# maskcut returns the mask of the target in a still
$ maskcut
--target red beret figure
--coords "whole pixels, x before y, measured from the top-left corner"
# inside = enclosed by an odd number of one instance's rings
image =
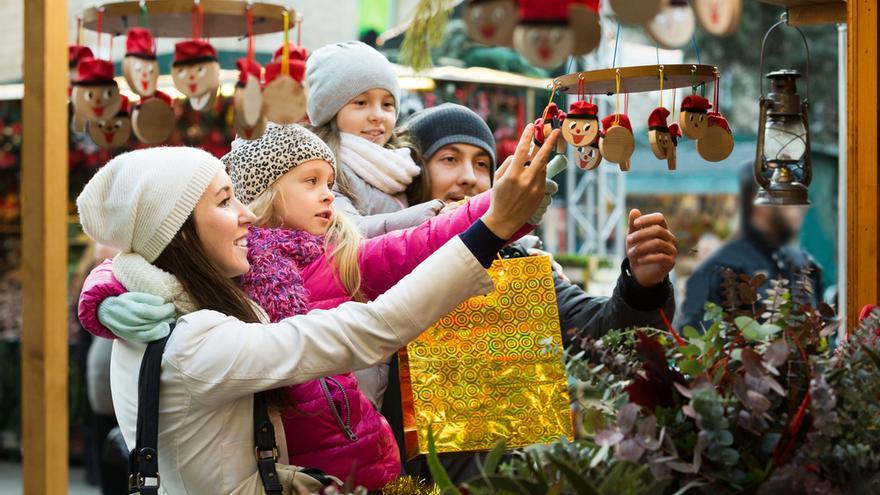
[[[600,152],[603,157],[610,162],[619,164],[621,171],[628,171],[630,168],[630,159],[634,150],[634,139],[631,124],[628,117],[624,114],[611,114],[602,119],[602,123],[604,130],[604,134],[599,141]]]
[[[82,122],[107,119],[116,115],[121,107],[122,101],[118,86],[114,78],[114,70],[113,65],[110,61],[91,58],[85,58],[80,60],[77,67],[77,75],[73,83],[73,89],[71,93],[75,114]]]
[[[216,51],[209,43],[201,40],[187,40],[176,44],[172,66],[172,78],[177,89],[189,98],[189,102],[194,110],[206,110],[214,100],[219,86],[219,64]]]
[[[688,96],[682,101],[680,109],[679,123],[684,135],[691,139],[700,139],[705,133],[708,124],[707,119],[707,113],[711,106],[708,100],[701,96],[693,94]]]
[[[151,97],[156,90],[159,73],[159,68],[153,38],[149,30],[145,28],[135,27],[128,30],[126,41],[126,53],[122,63],[123,74],[131,90],[142,97]]]
[[[571,145],[576,147],[590,144],[596,141],[599,135],[599,130],[598,107],[595,105],[586,101],[576,101],[571,104],[562,124],[562,137]]]
[[[89,135],[94,142],[101,148],[109,150],[118,149],[127,143],[131,134],[131,123],[128,110],[129,102],[127,97],[122,94],[121,99],[122,103],[120,109],[115,116],[108,119],[89,121],[87,126]]]
[[[550,69],[560,66],[572,54],[574,47],[574,34],[569,25],[569,0],[520,0],[520,20],[513,32],[513,43],[516,50],[534,66]]]
[[[480,43],[491,46],[512,46],[513,40],[513,32],[518,20],[517,4],[516,0],[469,0],[464,10],[464,19],[468,36],[472,39]]]
[[[131,111],[132,130],[137,138],[143,143],[152,144],[161,143],[168,139],[175,126],[175,115],[170,96],[157,90],[152,97],[142,99]]]
[[[265,83],[262,96],[262,111],[267,121],[284,125],[299,122],[305,117],[307,109],[306,93],[302,85],[303,78],[305,73],[305,62],[308,54],[305,48],[290,44],[288,48],[287,74],[284,74],[283,45],[275,54],[275,60],[266,66],[265,75]]]
[[[706,160],[712,162],[718,162],[727,158],[732,152],[734,145],[733,137],[727,119],[717,112],[711,112],[707,114],[707,128],[703,137],[697,140],[697,150],[701,157]]]
[[[233,99],[234,115],[233,124],[237,135],[245,139],[256,139],[264,132],[266,119],[263,115],[262,108],[261,76],[262,68],[256,61],[248,58],[241,58],[236,62],[240,72]]]
[[[649,141],[653,154],[659,159],[666,159],[668,164],[668,170],[676,170],[676,153],[677,137],[673,139],[667,120],[671,112],[664,107],[658,107],[653,110],[649,116],[648,120],[649,136]],[[680,132],[676,123],[675,132]]]
[[[92,50],[86,46],[76,44],[72,45],[69,45],[69,78],[71,85],[75,81],[77,74],[77,66],[80,61],[86,58],[94,58]]]

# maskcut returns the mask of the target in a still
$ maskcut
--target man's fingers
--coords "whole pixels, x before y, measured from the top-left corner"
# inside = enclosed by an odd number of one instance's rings
[[[547,138],[544,143],[531,160],[531,164],[526,170],[527,178],[531,180],[540,175],[542,179],[546,179],[546,169],[551,153],[554,151],[556,143],[560,135],[560,130],[554,129]]]
[[[650,214],[642,215],[634,220],[633,224],[636,229],[640,229],[652,225],[660,225],[663,227],[668,229],[668,225],[664,215],[661,213],[652,213]]]
[[[518,175],[522,170],[522,165],[526,163],[529,159],[529,150],[534,134],[534,124],[528,124],[522,134],[514,155],[513,163],[520,166],[512,166],[513,170],[513,174]]]
[[[635,266],[651,264],[655,264],[658,265],[667,271],[671,271],[675,264],[675,259],[673,256],[666,254],[652,254],[633,259],[630,258],[631,265]]]
[[[506,172],[509,168],[513,160],[513,156],[511,155],[506,158],[500,167],[496,170],[495,179],[496,181],[502,177]]]
[[[637,209],[633,209],[629,211],[628,222],[628,231],[632,233],[635,229],[635,220],[641,216],[641,212]]]
[[[640,243],[655,238],[662,239],[671,243],[674,243],[676,239],[674,235],[667,229],[659,225],[653,225],[648,227],[637,230],[628,234],[626,238],[626,242],[628,246]]]
[[[638,258],[648,255],[658,253],[670,255],[674,257],[677,253],[675,245],[667,241],[655,238],[644,242],[632,245],[627,250],[627,257],[631,259]]]

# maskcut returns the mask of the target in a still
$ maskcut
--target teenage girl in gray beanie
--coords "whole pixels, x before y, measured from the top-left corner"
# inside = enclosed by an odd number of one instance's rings
[[[335,189],[337,210],[354,217],[359,228],[369,238],[392,231],[417,225],[438,213],[444,206],[441,201],[433,201],[410,208],[404,191],[419,175],[420,169],[412,155],[413,146],[407,135],[395,128],[400,106],[400,87],[390,62],[376,50],[361,42],[352,41],[327,45],[313,52],[306,64],[306,77],[309,88],[308,113],[312,130],[327,143],[337,157],[340,171]]]

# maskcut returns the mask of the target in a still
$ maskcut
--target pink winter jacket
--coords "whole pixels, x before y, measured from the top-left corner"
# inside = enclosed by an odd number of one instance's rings
[[[348,373],[287,387],[294,407],[282,415],[291,464],[318,468],[343,479],[354,473],[356,483],[371,489],[378,489],[401,474],[399,454],[390,426],[360,391],[354,374]],[[253,229],[248,238],[249,259],[252,269],[242,279],[243,289],[276,321],[308,310],[333,308],[351,299],[336,275],[321,239],[301,232],[278,229]],[[418,226],[363,240],[359,255],[363,292],[367,299],[373,299],[394,285],[450,238],[462,232],[487,211],[492,193],[486,192],[474,197],[450,213],[435,217]],[[97,307],[105,298],[123,293],[126,289],[112,276],[112,265],[107,260],[88,276],[79,303],[79,317],[84,327],[94,335],[115,338],[97,319]],[[532,230],[532,226],[524,226],[511,241]]]

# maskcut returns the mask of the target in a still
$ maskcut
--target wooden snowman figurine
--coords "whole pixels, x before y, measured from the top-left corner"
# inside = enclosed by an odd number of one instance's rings
[[[631,124],[626,114],[613,114],[601,119],[605,133],[600,139],[599,146],[602,157],[608,161],[613,163],[617,163],[622,171],[629,171],[631,165],[630,160],[634,150],[634,139]]]
[[[132,130],[137,138],[142,142],[148,144],[158,144],[168,139],[175,126],[175,115],[170,96],[157,90],[152,97],[142,99],[132,110],[131,114]]]
[[[199,111],[208,109],[215,99],[219,85],[219,65],[216,51],[213,46],[203,40],[187,40],[176,44],[172,68],[172,78],[177,89],[187,97],[192,108]]]
[[[574,52],[574,33],[569,24],[569,10],[570,0],[520,0],[520,20],[513,33],[513,40],[514,48],[534,66],[549,69],[555,68],[561,65]]]
[[[658,107],[651,112],[648,119],[649,137],[649,141],[652,151],[656,158],[667,160],[669,170],[676,170],[676,154],[677,136],[674,140],[667,122],[670,111],[664,107]],[[679,132],[677,124],[674,132]]]
[[[159,73],[159,65],[157,60],[153,37],[148,29],[136,27],[128,30],[126,41],[126,53],[122,63],[123,74],[131,90],[142,97],[151,97],[156,90]]]
[[[513,32],[518,20],[517,4],[516,0],[470,0],[464,8],[464,17],[467,33],[470,38],[480,43],[491,46],[512,46],[513,40]]]
[[[731,153],[734,146],[734,142],[728,121],[719,112],[710,112],[708,115],[708,126],[704,136],[697,141],[697,150],[701,157],[706,160],[712,162],[718,162],[727,158]]]
[[[131,134],[131,122],[129,116],[129,101],[127,97],[123,95],[121,97],[122,103],[119,111],[114,117],[105,120],[89,121],[87,125],[89,135],[96,144],[103,149],[109,150],[118,149],[127,143]]]
[[[276,51],[275,60],[266,66],[265,75],[265,83],[262,96],[262,108],[263,114],[268,121],[283,125],[299,122],[305,117],[307,105],[306,94],[302,84],[305,73],[305,61],[307,57],[307,51],[302,47],[290,44],[288,48],[288,74],[284,74],[283,46]]]
[[[562,124],[562,136],[571,146],[578,147],[588,145],[595,142],[599,136],[600,128],[600,123],[598,117],[598,107],[595,105],[586,101],[576,101],[571,104]]]
[[[711,106],[707,99],[699,95],[693,94],[686,97],[681,103],[680,110],[679,124],[684,135],[688,138],[698,140],[704,135],[708,126],[707,113]]]
[[[240,72],[233,99],[234,115],[233,124],[238,136],[244,139],[251,140],[260,137],[265,129],[266,120],[262,111],[261,76],[262,68],[256,61],[246,58],[242,58],[237,61],[237,66]]]
[[[79,118],[81,122],[103,120],[116,115],[121,107],[122,101],[118,86],[113,77],[113,65],[110,61],[91,58],[84,58],[77,65],[77,76],[74,81],[71,96],[74,106],[75,117]]]

